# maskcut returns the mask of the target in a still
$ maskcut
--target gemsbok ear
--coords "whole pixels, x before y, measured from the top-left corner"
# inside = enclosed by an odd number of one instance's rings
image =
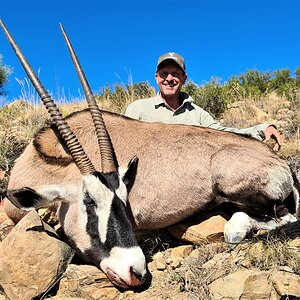
[[[35,209],[39,207],[41,202],[44,202],[42,197],[34,190],[28,187],[24,187],[24,188],[14,190],[10,190],[6,192],[6,198],[9,200],[17,207],[24,210],[31,210]]]
[[[44,186],[39,186],[34,189],[28,187],[20,188],[22,189],[8,190],[6,193],[6,198],[12,202],[15,206],[19,208],[27,211],[36,209],[48,206],[54,202],[63,201],[69,202],[77,198],[74,195],[78,194],[78,190],[71,187],[65,187],[57,185],[42,185]]]
[[[121,168],[119,169],[120,175],[123,181],[126,186],[128,192],[128,194],[131,189],[134,183],[136,176],[138,164],[138,157],[136,156],[134,156],[129,162],[127,166],[127,168]]]

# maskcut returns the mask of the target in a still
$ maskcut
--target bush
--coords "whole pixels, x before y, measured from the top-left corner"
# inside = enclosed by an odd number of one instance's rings
[[[97,100],[102,108],[106,108],[112,111],[120,113],[124,113],[126,108],[128,104],[135,100],[140,99],[151,97],[155,95],[155,91],[149,84],[145,82],[133,84],[127,85],[115,84],[112,89],[110,86],[104,87],[100,94],[96,95],[95,96]]]
[[[2,57],[0,53],[0,96],[6,94],[6,92],[4,88],[5,84],[7,83],[7,79],[10,73],[11,73],[11,69],[9,67],[5,66],[2,65]]]

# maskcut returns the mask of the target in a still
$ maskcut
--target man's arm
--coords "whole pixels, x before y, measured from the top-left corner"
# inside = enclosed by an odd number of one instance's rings
[[[271,139],[271,138],[275,140],[275,144],[273,150],[278,152],[282,143],[282,138],[280,133],[277,129],[275,125],[269,124],[263,124],[257,125],[247,128],[242,129],[222,126],[220,123],[213,119],[211,115],[202,109],[200,116],[201,120],[200,121],[200,125],[210,128],[216,129],[218,130],[231,132],[243,135],[250,136],[258,140],[263,141],[263,140],[267,141]]]

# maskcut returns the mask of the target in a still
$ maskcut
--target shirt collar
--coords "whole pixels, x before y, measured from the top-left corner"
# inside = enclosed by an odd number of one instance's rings
[[[180,92],[180,98],[184,100],[183,101],[181,105],[180,105],[178,109],[182,108],[182,107],[188,103],[190,103],[194,102],[194,99],[190,96],[187,94],[183,92]],[[160,95],[160,93],[159,91],[156,95],[155,102],[154,104],[156,109],[162,106],[166,106],[165,102]]]
[[[159,91],[156,95],[155,101],[154,102],[155,108],[159,108],[161,106],[165,106],[165,102],[164,101],[160,95],[160,93]]]

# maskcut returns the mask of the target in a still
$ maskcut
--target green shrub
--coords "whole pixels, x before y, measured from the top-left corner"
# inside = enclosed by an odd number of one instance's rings
[[[108,86],[102,89],[101,93],[95,96],[101,107],[107,108],[112,111],[120,113],[124,113],[126,108],[128,104],[135,100],[140,99],[151,97],[155,95],[155,91],[149,84],[145,82],[140,82],[142,83],[128,84],[124,85],[116,84],[112,87]]]
[[[11,69],[9,67],[5,66],[2,65],[2,57],[0,53],[0,96],[6,94],[6,91],[4,89],[5,84],[7,83],[8,77],[11,72]]]
[[[226,86],[221,84],[217,78],[211,78],[211,80],[206,84],[199,87],[194,83],[190,81],[183,87],[183,91],[189,94],[194,99],[196,104],[213,115],[213,116],[218,117],[224,112],[231,100],[229,93],[230,92]]]

